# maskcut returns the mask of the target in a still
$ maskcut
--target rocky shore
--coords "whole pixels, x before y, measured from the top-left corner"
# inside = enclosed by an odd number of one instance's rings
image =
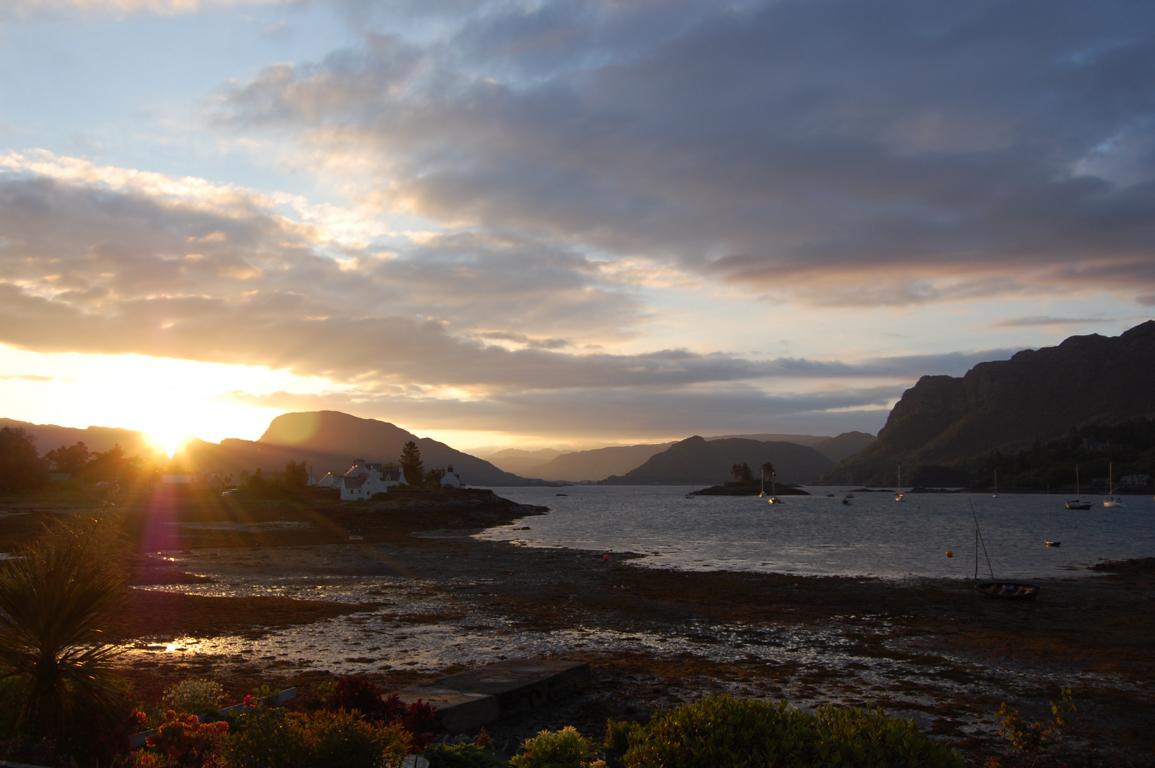
[[[474,530],[541,512],[493,500],[439,504],[266,510],[226,520],[184,519],[175,510],[167,559],[144,558],[125,609],[108,633],[126,644],[126,667],[143,693],[185,676],[210,675],[232,688],[309,682],[335,671],[359,671],[398,688],[476,664],[532,652],[590,661],[595,674],[591,690],[566,705],[498,726],[495,736],[512,741],[539,729],[573,723],[596,737],[607,717],[643,717],[653,710],[716,692],[785,699],[801,707],[829,703],[881,706],[958,745],[975,765],[1008,747],[996,731],[998,706],[1005,701],[1029,719],[1042,718],[1062,687],[1071,687],[1080,715],[1055,753],[1073,764],[1148,765],[1155,749],[1151,693],[1155,688],[1155,560],[1105,566],[1097,577],[1043,581],[1039,600],[1020,605],[981,598],[963,581],[890,581],[736,573],[686,573],[637,567],[635,555],[527,548],[469,538]],[[169,650],[191,637],[206,641],[204,653]],[[309,642],[319,645],[294,656],[286,646]]]

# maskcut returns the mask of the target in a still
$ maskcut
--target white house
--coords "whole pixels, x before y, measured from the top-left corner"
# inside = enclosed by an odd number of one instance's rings
[[[353,464],[340,479],[340,500],[367,500],[376,494],[406,483],[402,469],[386,468],[380,463],[369,463],[362,459],[355,459]]]
[[[464,485],[459,475],[454,470],[453,466],[449,465],[440,480],[440,486],[444,488],[462,488]]]

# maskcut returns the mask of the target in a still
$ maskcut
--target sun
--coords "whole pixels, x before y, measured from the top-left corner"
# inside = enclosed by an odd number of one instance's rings
[[[195,436],[183,428],[174,426],[155,430],[151,430],[145,433],[145,438],[148,444],[160,453],[164,453],[170,460]]]

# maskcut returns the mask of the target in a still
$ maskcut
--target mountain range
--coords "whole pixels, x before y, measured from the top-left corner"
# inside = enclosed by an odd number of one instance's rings
[[[766,461],[774,463],[781,482],[893,483],[900,463],[910,483],[920,469],[958,478],[992,456],[1007,455],[1094,427],[1155,419],[1155,321],[1144,322],[1116,337],[1074,336],[1053,347],[1022,351],[1007,360],[977,364],[962,377],[924,376],[902,395],[877,438],[857,431],[833,437],[768,434],[715,438],[695,436],[678,442],[620,446],[566,453],[510,450],[499,452],[524,473],[518,474],[429,438],[421,438],[391,423],[332,411],[290,413],[275,418],[258,441],[229,439],[217,444],[194,441],[184,451],[185,460],[198,469],[225,475],[257,470],[281,471],[288,461],[305,461],[315,475],[344,471],[356,458],[396,462],[406,441],[419,445],[427,468],[454,466],[469,485],[522,485],[543,480],[527,480],[525,474],[549,480],[625,483],[716,483],[726,480],[734,463],[748,463],[753,470]],[[82,441],[95,453],[119,444],[130,453],[146,450],[141,433],[101,426],[78,429],[0,419],[0,427],[18,427],[31,434],[40,453]]]
[[[873,444],[841,464],[831,475],[839,482],[894,482],[898,463],[912,471],[916,467],[966,467],[996,453],[1009,453],[1057,439],[1084,427],[1155,418],[1155,321],[1147,321],[1113,338],[1095,334],[1069,337],[1057,346],[1019,352],[1006,361],[978,363],[962,377],[924,376],[901,396]]]
[[[738,438],[725,438],[709,440],[699,436],[694,436],[674,444],[667,450],[653,456],[640,466],[622,475],[606,478],[603,482],[607,484],[632,485],[656,484],[669,485],[708,485],[727,481],[731,476],[731,469],[736,464],[746,463],[757,476],[762,465],[768,462],[773,464],[779,482],[794,484],[813,483],[832,469],[835,463],[813,448],[786,442],[769,442]]]

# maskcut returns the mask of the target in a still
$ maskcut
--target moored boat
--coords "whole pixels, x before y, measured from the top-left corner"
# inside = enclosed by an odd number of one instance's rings
[[[1033,599],[1037,597],[1038,589],[1037,585],[1016,582],[983,581],[975,583],[974,587],[978,593],[988,597],[1007,599]]]

